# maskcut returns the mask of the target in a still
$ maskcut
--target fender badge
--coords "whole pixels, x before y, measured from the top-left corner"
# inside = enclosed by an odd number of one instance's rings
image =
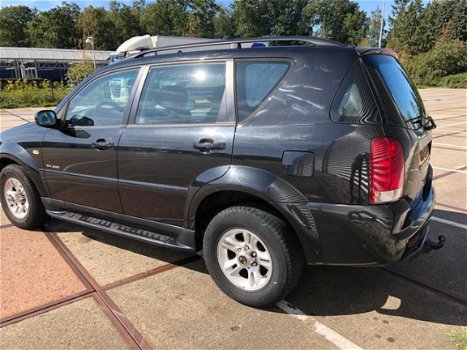
[[[39,150],[34,150],[31,152],[35,155],[38,155],[40,153]]]

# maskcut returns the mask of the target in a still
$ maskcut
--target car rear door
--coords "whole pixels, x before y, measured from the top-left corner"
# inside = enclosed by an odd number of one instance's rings
[[[136,217],[179,225],[183,224],[185,207],[189,189],[199,176],[215,168],[220,171],[213,171],[213,181],[227,171],[230,164],[235,130],[235,115],[233,101],[233,60],[216,60],[158,65],[149,67],[146,79],[141,84],[132,108],[132,119],[122,135],[119,145],[118,156],[119,190],[124,213]]]

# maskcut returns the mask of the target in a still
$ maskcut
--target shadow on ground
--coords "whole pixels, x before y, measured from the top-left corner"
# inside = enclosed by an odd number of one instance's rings
[[[395,316],[449,325],[467,325],[467,307],[446,297],[422,287],[380,268],[319,267],[306,267],[300,282],[297,287],[287,299],[291,303],[309,315],[320,316],[333,316],[359,314],[375,311],[382,315]],[[163,248],[94,230],[90,230],[74,225],[53,220],[52,225],[57,232],[79,232],[86,237],[114,247],[131,251],[151,258],[163,260],[168,255],[163,252]],[[446,264],[436,263],[436,261],[444,262],[445,258],[442,250],[431,254],[430,270],[421,272],[437,274],[436,268],[446,268]],[[436,210],[436,216],[461,223],[465,223],[467,215]],[[458,280],[465,282],[465,266],[459,262],[459,264],[450,264],[451,273],[457,276]],[[184,266],[199,273],[207,273],[204,264],[191,264]],[[459,253],[459,249],[465,252],[465,236],[458,238],[464,241],[464,246],[453,244],[454,249]],[[404,267],[396,267],[399,272],[404,271]],[[448,231],[453,230],[448,226],[442,228]],[[282,312],[275,309],[270,309],[275,312]],[[449,231],[442,234],[449,235]],[[432,238],[437,236],[433,233]]]

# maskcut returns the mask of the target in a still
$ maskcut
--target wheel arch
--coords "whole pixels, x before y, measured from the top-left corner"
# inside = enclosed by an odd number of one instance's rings
[[[17,165],[23,168],[30,179],[41,197],[46,197],[47,193],[46,189],[41,179],[40,175],[39,170],[33,167],[29,164],[18,158],[10,154],[4,153],[0,153],[0,173],[7,165]]]
[[[242,166],[232,166],[223,176],[199,188],[192,198],[187,215],[189,228],[194,229],[196,233],[198,247],[202,245],[204,230],[211,219],[220,211],[228,207],[241,204],[247,204],[259,207],[259,209],[265,209],[282,218],[292,228],[299,240],[304,253],[308,261],[316,261],[319,254],[319,237],[313,217],[307,205],[306,198],[290,184],[270,172],[260,169]]]

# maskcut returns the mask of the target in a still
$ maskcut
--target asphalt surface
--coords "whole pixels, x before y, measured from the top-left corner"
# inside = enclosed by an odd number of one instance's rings
[[[430,233],[432,239],[442,234],[448,238],[444,249],[420,257],[408,265],[376,268],[307,267],[298,287],[286,300],[271,308],[262,310],[245,307],[226,297],[211,280],[201,258],[160,248],[53,220],[41,230],[31,232],[12,227],[2,212],[0,223],[0,349],[52,349],[75,348],[111,349],[188,348],[218,349],[245,348],[330,349],[334,348],[397,349],[451,349],[456,347],[451,338],[454,332],[467,332],[467,179],[466,136],[467,130],[466,89],[423,89],[421,93],[428,111],[434,118],[438,126],[433,132],[433,146],[431,160],[434,170],[437,201]],[[4,130],[32,120],[36,109],[0,110],[0,130]]]

